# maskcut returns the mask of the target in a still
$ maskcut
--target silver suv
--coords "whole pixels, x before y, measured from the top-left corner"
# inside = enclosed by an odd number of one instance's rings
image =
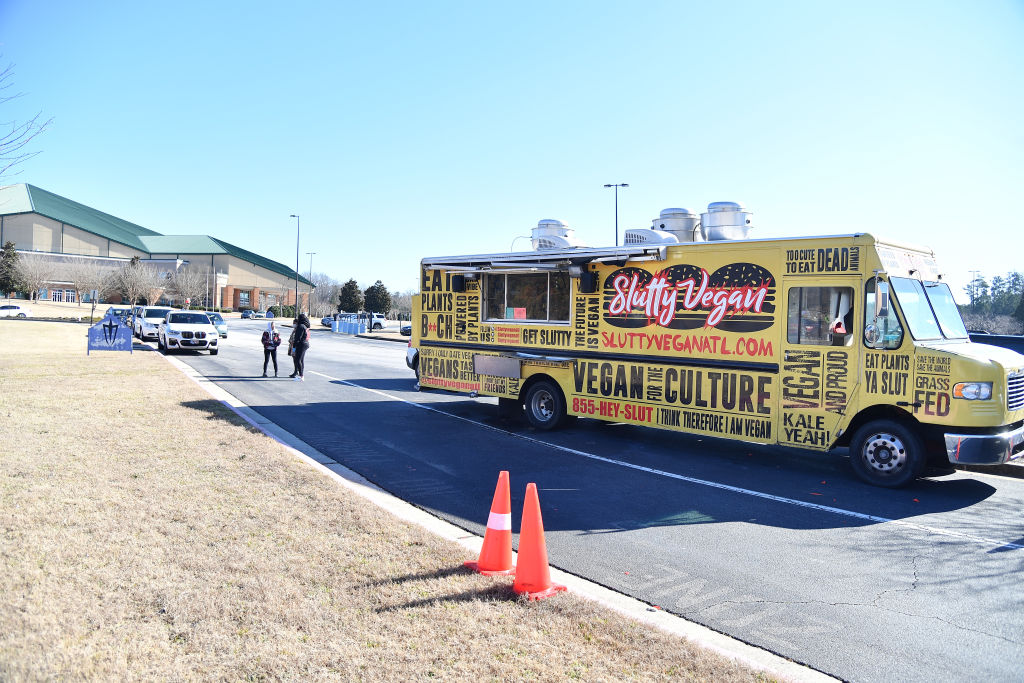
[[[173,310],[171,307],[147,307],[141,307],[141,310],[136,313],[134,324],[134,332],[135,336],[143,340],[158,338],[158,330],[159,324],[163,321],[167,314]]]

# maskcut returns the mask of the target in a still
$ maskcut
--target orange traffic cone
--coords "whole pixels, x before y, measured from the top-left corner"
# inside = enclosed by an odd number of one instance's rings
[[[520,534],[520,541],[516,577],[512,589],[518,594],[526,594],[531,601],[549,597],[560,591],[567,590],[566,586],[551,582],[538,494],[534,483],[527,484]]]
[[[516,573],[513,559],[511,525],[511,509],[508,471],[500,471],[493,499],[480,555],[477,562],[467,561],[464,565],[484,575],[508,575]]]

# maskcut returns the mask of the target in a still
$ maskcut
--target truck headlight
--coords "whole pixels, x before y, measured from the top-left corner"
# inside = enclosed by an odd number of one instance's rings
[[[992,394],[992,382],[962,382],[954,385],[953,390],[953,397],[968,400],[987,400],[991,398]]]

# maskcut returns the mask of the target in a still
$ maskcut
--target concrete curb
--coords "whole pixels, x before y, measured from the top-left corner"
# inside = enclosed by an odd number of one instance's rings
[[[342,486],[403,520],[415,524],[444,539],[457,543],[475,555],[479,554],[483,538],[439,518],[396,497],[373,484],[357,473],[338,463],[261,415],[178,359],[164,355],[166,360],[195,382],[212,397],[228,407],[251,425],[288,448],[295,456],[334,480]],[[697,645],[758,670],[765,671],[784,680],[813,683],[839,680],[825,674],[682,618],[656,609],[645,603],[551,566],[551,580],[565,585],[574,592],[635,620],[684,638]]]

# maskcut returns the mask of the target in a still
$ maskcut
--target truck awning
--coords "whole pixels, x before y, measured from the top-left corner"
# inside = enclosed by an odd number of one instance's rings
[[[665,259],[666,246],[580,248],[538,251],[423,258],[421,264],[424,269],[442,269],[461,273],[490,272],[500,273],[568,270],[572,266],[582,267],[590,263],[641,261]]]

